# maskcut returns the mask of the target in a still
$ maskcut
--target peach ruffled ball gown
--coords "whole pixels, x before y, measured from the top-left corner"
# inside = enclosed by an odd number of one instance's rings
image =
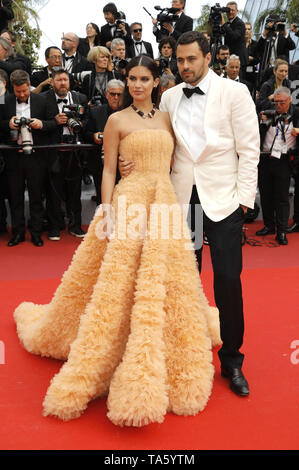
[[[43,403],[44,415],[53,415],[65,420],[79,417],[92,399],[107,394],[108,418],[119,426],[141,426],[154,422],[162,422],[167,411],[182,415],[194,415],[205,408],[211,393],[213,381],[212,346],[220,343],[218,309],[209,306],[202,288],[193,250],[186,249],[186,244],[190,246],[190,238],[184,217],[180,216],[181,224],[176,230],[187,233],[183,238],[170,232],[170,238],[162,234],[161,219],[153,216],[155,208],[179,207],[169,176],[170,161],[173,149],[173,141],[167,130],[136,130],[122,140],[119,152],[122,156],[135,162],[135,170],[115,187],[113,202],[116,216],[115,229],[117,235],[109,243],[98,235],[99,226],[103,221],[101,206],[97,211],[84,239],[78,248],[49,305],[37,305],[27,302],[21,304],[14,313],[19,338],[26,350],[34,354],[65,360],[60,370],[52,379]],[[126,236],[126,230],[136,230],[136,213],[147,230],[144,236]],[[170,215],[170,228],[173,220],[175,209]]]

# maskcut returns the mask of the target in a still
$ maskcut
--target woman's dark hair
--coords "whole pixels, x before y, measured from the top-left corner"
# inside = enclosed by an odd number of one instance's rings
[[[164,38],[163,36],[159,43],[158,47],[160,54],[162,47],[166,44],[170,44],[170,45],[172,49],[172,55],[175,56],[176,50],[176,42],[174,38],[170,36],[165,36]]]
[[[126,68],[126,78],[128,77],[129,73],[133,68],[138,66],[142,66],[149,70],[152,75],[154,80],[159,77],[160,73],[159,72],[159,68],[154,60],[149,56],[145,54],[142,54],[131,59]],[[127,84],[126,82],[123,99],[123,103],[122,107],[123,109],[131,105],[133,101],[128,88]],[[152,96],[152,102],[157,105],[158,99],[158,87],[153,89]]]
[[[187,32],[182,34],[179,38],[177,42],[176,47],[180,45],[184,45],[191,44],[195,42],[197,42],[202,52],[204,57],[210,52],[210,45],[208,40],[205,35],[197,31],[189,31]]]
[[[86,28],[89,24],[90,25],[95,29],[96,33],[95,39],[94,42],[94,46],[96,46],[101,45],[100,38],[100,30],[97,24],[90,22],[86,25]],[[88,38],[86,35],[85,41],[88,42]]]

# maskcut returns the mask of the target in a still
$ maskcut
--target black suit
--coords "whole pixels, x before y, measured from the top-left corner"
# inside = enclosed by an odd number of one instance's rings
[[[295,49],[296,47],[295,43],[294,43],[289,34],[286,38],[283,34],[284,33],[279,33],[278,36],[277,42],[276,57],[285,56],[287,61],[289,61],[289,51]],[[262,34],[257,43],[256,49],[256,53],[260,58],[262,60],[264,53],[266,43],[266,39],[265,39]]]
[[[289,216],[289,189],[291,173],[291,169],[288,156],[283,154],[280,159],[262,154],[258,168],[258,183],[261,200],[261,205],[263,214],[264,224],[267,228],[274,229],[277,227],[277,233],[286,232]],[[291,106],[289,111],[292,116],[294,128],[299,126],[299,110],[296,106]],[[264,123],[260,125],[261,145],[262,150],[267,132],[271,126]],[[297,149],[299,143],[297,137]]]
[[[107,104],[107,101],[105,95],[98,90],[96,90],[96,73],[94,69],[93,72],[85,77],[82,83],[81,90],[83,94],[87,97],[88,101],[89,101],[95,96],[100,96],[101,98],[101,104]],[[118,72],[112,71],[108,71],[104,73],[108,74],[107,75],[107,84],[110,80],[114,79],[118,79],[123,81],[123,76]]]
[[[47,214],[50,230],[56,230],[58,231],[64,227],[64,220],[62,214],[61,207],[62,201],[65,201],[69,219],[69,228],[81,228],[81,196],[82,170],[81,155],[80,151],[55,151],[51,152],[51,158],[49,158],[49,163],[47,171]],[[54,90],[50,90],[42,95],[46,97],[48,107],[55,116],[59,114],[59,110]],[[80,104],[87,108],[87,100],[85,95],[75,91],[71,91],[72,100],[74,104]],[[64,126],[58,125],[52,136],[52,143],[63,143],[63,130]],[[82,122],[84,126],[87,119],[87,115]]]
[[[2,5],[4,5],[0,7],[0,34],[3,30],[8,28],[8,21],[12,20],[14,17],[14,13],[12,7],[12,0],[2,0]]]
[[[31,85],[35,88],[43,82],[49,78],[49,73],[47,65],[46,67],[42,68],[42,69],[35,72],[31,75]],[[47,86],[44,86],[42,91],[45,92],[49,90],[50,89],[50,85],[45,85]]]
[[[72,62],[72,67],[69,73],[71,74],[75,73],[79,73],[85,71],[89,71],[93,70],[93,64],[88,61],[81,53],[77,51],[74,55],[73,64]],[[62,62],[64,68],[66,65],[65,52],[62,57]]]
[[[108,104],[105,104],[101,106],[96,106],[90,110],[89,118],[85,129],[85,133],[84,137],[86,142],[94,144],[94,135],[97,131],[103,133],[106,123],[109,117],[113,112],[113,111]],[[99,149],[90,151],[88,155],[88,169],[93,178],[96,191],[97,204],[101,204],[101,185],[103,168],[103,164],[101,156],[102,150],[102,146],[99,146]]]
[[[12,224],[12,231],[13,235],[25,233],[24,198],[25,183],[26,183],[29,195],[30,215],[30,231],[32,235],[40,236],[42,232],[43,214],[42,193],[43,195],[47,158],[47,152],[44,150],[37,150],[27,157],[22,153],[15,151],[9,151],[5,152],[6,169]],[[43,128],[39,130],[32,130],[33,141],[35,145],[48,145],[51,140],[51,133],[56,129],[56,122],[47,105],[45,98],[37,94],[31,93],[30,98],[30,104],[31,118],[36,118],[41,120],[43,124]],[[6,98],[5,105],[1,110],[1,117],[0,126],[6,137],[6,143],[10,144],[10,133],[9,122],[11,118],[16,115],[16,99],[13,93]]]
[[[144,47],[145,47],[146,53],[147,54],[152,58],[154,58],[153,49],[151,43],[147,42],[142,40],[143,41],[141,41]],[[128,52],[128,58],[132,58],[139,54],[136,53],[135,46],[135,42],[133,39],[133,43],[130,46]]]
[[[235,17],[233,21],[225,23],[221,28],[224,35],[224,44],[228,46],[230,51],[230,55],[234,54],[239,56],[240,60],[242,73],[244,74],[246,66],[248,63],[248,52],[246,48],[245,31],[245,24],[239,17]]]
[[[161,38],[165,36],[172,36],[176,41],[183,33],[194,30],[193,29],[193,19],[185,14],[183,11],[177,22],[173,25],[174,29],[173,33],[169,33],[166,29],[162,28],[157,28],[153,33],[156,37],[157,42],[160,42]]]
[[[107,42],[111,42],[114,38],[114,37],[111,33],[111,24],[107,23],[101,27],[100,34],[101,46],[108,47],[106,46]],[[124,40],[126,47],[126,57],[128,57],[129,49],[132,44],[132,39],[129,26],[126,22],[125,24],[126,32],[127,32],[126,36],[122,36],[120,37]]]

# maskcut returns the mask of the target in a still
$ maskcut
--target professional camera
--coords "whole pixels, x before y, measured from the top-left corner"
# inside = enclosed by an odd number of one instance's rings
[[[263,114],[267,116],[268,120],[264,123],[267,125],[271,125],[269,126],[275,127],[280,123],[288,124],[291,122],[292,118],[290,114],[289,113],[279,114],[278,114],[276,110],[269,109],[271,110],[267,110],[263,111]]]
[[[119,59],[121,58],[117,57],[118,56],[114,57],[112,61],[115,68],[119,69],[123,69],[127,67],[128,61],[124,59]]]
[[[91,98],[90,103],[93,105],[100,105],[104,104],[104,96],[102,95],[96,95]]]
[[[120,29],[120,25],[125,23],[126,17],[126,16],[122,11],[118,11],[115,16],[116,29],[115,29],[113,37],[116,38],[123,38],[123,32],[121,28]]]
[[[73,73],[69,74],[72,76],[75,81],[81,84],[82,84],[84,78],[92,73],[92,71],[81,71],[83,72]]]
[[[66,114],[68,118],[67,125],[70,131],[71,131],[75,134],[77,134],[81,131],[82,127],[82,118],[84,114],[85,111],[84,106],[75,104],[70,104],[72,105],[64,105],[62,109],[62,113]]]
[[[171,23],[170,24],[178,21],[179,17],[179,16],[175,14],[181,10],[177,8],[162,8],[159,6],[155,6],[154,8],[159,11],[161,11],[162,12],[158,14],[157,19],[158,23],[161,27],[162,23],[169,23]]]
[[[24,155],[31,155],[33,143],[32,134],[31,128],[29,126],[32,120],[24,117],[19,117],[21,118],[16,118],[14,119],[14,123],[19,127],[19,131],[21,135],[22,141],[22,146]]]
[[[283,32],[285,28],[286,24],[286,18],[277,16],[278,15],[272,16],[271,15],[266,19],[265,26],[265,30],[271,33],[278,32]],[[273,25],[269,25],[269,23],[273,23]]]
[[[223,33],[221,31],[222,13],[229,13],[231,8],[227,7],[221,7],[219,3],[216,3],[214,7],[213,5],[210,10],[210,13],[208,22],[211,28],[211,36],[218,36]]]

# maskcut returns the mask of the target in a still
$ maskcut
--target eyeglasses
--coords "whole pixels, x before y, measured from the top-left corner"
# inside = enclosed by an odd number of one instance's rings
[[[138,28],[140,29],[135,29],[131,30],[135,33],[140,32],[142,32],[142,28]]]
[[[62,59],[62,55],[52,55],[54,56],[49,56],[50,59],[54,59],[57,60]]]
[[[286,100],[283,100],[279,101],[274,101],[275,104],[284,104],[288,101]]]
[[[68,42],[73,42],[75,41],[69,38],[63,37],[62,36],[61,40],[70,41]]]
[[[113,97],[118,97],[119,95],[119,98],[122,94],[123,93],[111,92],[107,92]]]

